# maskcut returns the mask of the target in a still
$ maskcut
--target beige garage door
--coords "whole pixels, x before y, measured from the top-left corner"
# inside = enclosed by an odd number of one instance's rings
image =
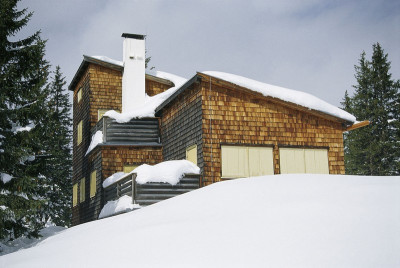
[[[329,174],[328,151],[327,149],[312,149],[290,148],[279,148],[280,156],[280,168],[281,174],[298,173]]]
[[[273,165],[273,152],[272,148],[268,147],[258,147],[238,146],[222,145],[221,148],[222,176],[222,178],[236,178],[253,176],[270,175],[274,174]]]

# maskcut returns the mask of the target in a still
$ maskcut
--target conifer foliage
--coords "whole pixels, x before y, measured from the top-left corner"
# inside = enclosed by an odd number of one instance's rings
[[[69,180],[70,160],[67,156],[67,147],[68,131],[65,127],[67,111],[60,106],[69,104],[57,93],[58,87],[65,85],[58,69],[53,83],[48,86],[48,80],[50,65],[45,59],[45,42],[40,37],[39,31],[23,39],[18,39],[14,36],[27,24],[32,15],[27,9],[17,10],[18,0],[0,0],[0,168],[0,239],[12,239],[22,235],[37,236],[39,230],[50,217],[54,220],[55,216],[48,211],[54,207],[56,210],[59,204],[53,202],[58,198],[52,195],[60,192],[58,188],[66,186],[60,180]],[[66,172],[57,177],[55,173],[56,168],[62,166],[54,159],[66,157],[65,165],[62,169]],[[61,211],[58,218],[65,217],[68,211]],[[59,202],[69,202],[66,198],[61,198]],[[63,206],[71,206],[67,203]]]
[[[370,120],[370,125],[359,129],[353,130],[345,134],[345,165],[347,174],[372,175],[396,175],[400,174],[399,163],[400,158],[399,123],[399,96],[400,82],[392,79],[390,71],[390,63],[380,44],[377,43],[373,45],[373,52],[371,61],[367,60],[365,52],[362,53],[359,61],[359,65],[355,67],[357,83],[354,87],[355,91],[354,95],[350,97],[347,92],[342,103],[344,109],[356,116],[357,120]]]

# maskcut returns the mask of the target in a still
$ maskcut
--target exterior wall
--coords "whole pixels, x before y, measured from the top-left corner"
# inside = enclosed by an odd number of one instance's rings
[[[144,163],[153,165],[159,163],[163,161],[162,151],[162,147],[148,147],[126,146],[117,146],[105,145],[100,147],[101,149],[101,163],[102,167],[101,182],[105,179],[115,173],[123,171],[123,166],[129,164],[139,165]]]
[[[146,82],[146,94],[150,96],[153,96],[159,94],[163,92],[169,88],[171,87],[166,85],[165,85],[155,81],[151,81],[147,79]]]
[[[343,128],[341,123],[325,119],[306,112],[290,108],[274,102],[256,94],[252,94],[233,88],[226,87],[213,82],[210,90],[209,78],[204,76],[201,89],[202,103],[202,110],[203,154],[204,158],[203,177],[205,184],[219,181],[221,177],[221,144],[233,144],[274,146],[274,173],[279,175],[279,148],[283,147],[322,148],[328,148],[329,166],[329,174],[344,174]]]
[[[94,126],[98,120],[98,110],[103,109],[121,111],[122,109],[122,73],[118,71],[94,64],[89,64],[90,82],[90,127]]]
[[[163,146],[163,154],[165,160],[171,160],[186,159],[186,148],[195,144],[197,144],[197,164],[203,172],[203,164],[202,114],[202,101],[200,93],[201,93],[199,85],[194,84],[187,90],[179,96],[169,105],[162,111],[161,126],[161,139]]]
[[[90,76],[88,71],[86,71],[79,82],[74,90],[73,103],[73,173],[72,184],[78,183],[78,205],[72,208],[72,226],[80,222],[80,212],[83,208],[80,203],[79,194],[80,191],[79,186],[79,181],[83,178],[88,176],[89,170],[87,159],[84,156],[88,147],[90,143],[90,128],[89,113],[90,107],[89,103],[90,95]],[[78,146],[77,142],[77,126],[81,119],[83,123],[82,141]],[[82,93],[82,99],[78,104],[77,99],[77,92],[81,87]]]

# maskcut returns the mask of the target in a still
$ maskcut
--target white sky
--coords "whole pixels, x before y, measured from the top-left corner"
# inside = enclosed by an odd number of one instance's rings
[[[150,64],[160,70],[189,78],[197,71],[213,70],[232,73],[275,85],[308,92],[338,106],[344,95],[345,90],[353,91],[352,86],[355,82],[354,69],[363,50],[371,57],[372,43],[379,42],[388,54],[392,65],[391,71],[395,79],[400,79],[400,1],[369,0],[335,1],[313,0],[296,1],[282,0],[232,0],[208,0],[202,1],[180,0],[169,1],[109,0],[34,0],[24,0],[19,3],[20,8],[27,7],[35,13],[28,26],[21,32],[21,36],[41,29],[43,38],[48,39],[46,57],[54,67],[59,64],[69,84],[82,60],[82,55],[104,55],[118,60],[122,60],[122,33],[135,33],[147,35],[146,43],[148,55],[152,57]]]

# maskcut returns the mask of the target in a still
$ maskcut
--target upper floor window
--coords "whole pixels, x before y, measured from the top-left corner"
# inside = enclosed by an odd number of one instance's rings
[[[80,201],[81,203],[85,201],[85,178],[82,178],[80,182]]]
[[[98,122],[100,120],[107,111],[109,111],[109,109],[99,109],[98,112]]]
[[[77,127],[77,145],[79,145],[82,141],[83,124],[83,123],[82,119],[78,124]]]
[[[97,187],[96,178],[96,170],[92,172],[90,178],[90,198],[94,197],[96,194],[96,185]]]
[[[191,146],[190,145],[187,149],[186,147],[186,160],[190,161],[196,165],[197,165],[197,146],[196,144]]]
[[[82,97],[82,88],[81,86],[78,90],[77,95],[77,102],[79,103],[81,101]]]
[[[132,171],[137,167],[139,166],[137,165],[131,164],[127,164],[123,166],[123,171],[124,173],[128,173]]]
[[[72,203],[74,208],[77,205],[78,201],[77,202],[78,194],[78,185],[76,182],[73,186],[73,192]]]

